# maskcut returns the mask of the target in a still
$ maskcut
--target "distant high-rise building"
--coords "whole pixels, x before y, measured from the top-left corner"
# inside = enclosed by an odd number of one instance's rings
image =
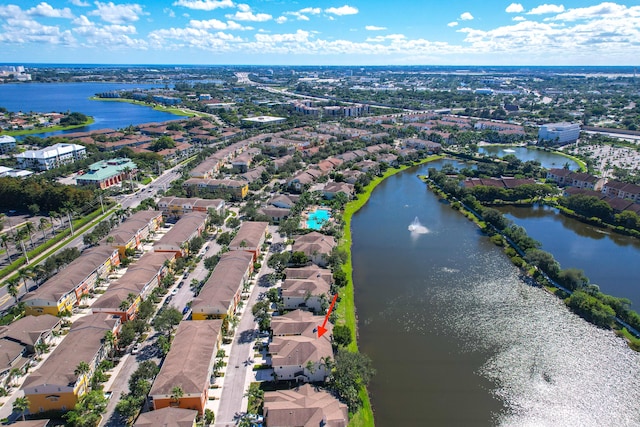
[[[562,123],[555,123],[545,124],[540,127],[538,135],[538,141],[547,141],[561,145],[576,142],[580,135],[580,125],[576,123],[560,122]]]

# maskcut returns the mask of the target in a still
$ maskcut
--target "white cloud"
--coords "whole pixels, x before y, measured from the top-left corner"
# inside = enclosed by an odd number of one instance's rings
[[[345,5],[338,8],[334,7],[328,8],[324,10],[327,13],[336,15],[340,16],[357,14],[359,12],[357,8],[347,5]]]
[[[163,11],[166,14],[170,17],[173,18],[175,18],[175,13],[172,9],[168,8],[164,8]]]
[[[96,0],[95,4],[98,9],[90,12],[89,15],[94,16],[98,16],[105,21],[114,24],[122,24],[139,20],[139,17],[146,14],[139,4],[119,4],[117,5],[112,2],[106,3],[102,3]]]
[[[454,21],[450,22],[446,25],[450,27],[454,27],[458,25],[458,22],[457,21]]]
[[[214,10],[220,8],[227,8],[234,7],[234,4],[232,0],[178,0],[173,2],[172,6],[179,6],[195,10],[200,10],[209,11]]]
[[[372,25],[369,25],[365,26],[365,29],[369,31],[380,31],[385,30],[388,28],[386,27],[376,26]]]
[[[0,17],[6,18],[6,22],[1,28],[5,31],[0,31],[0,43],[12,44],[16,44],[20,45],[28,43],[37,43],[39,46],[44,45],[60,45],[71,46],[75,44],[75,39],[69,30],[62,31],[58,26],[54,26],[44,25],[30,18],[17,6],[10,5],[8,6],[0,6]],[[14,16],[6,16],[7,12],[14,12]]]
[[[69,8],[59,9],[54,8],[46,2],[42,2],[34,7],[26,11],[26,13],[31,16],[35,16],[51,18],[66,18],[70,19],[73,18],[73,14]]]
[[[631,19],[640,17],[640,6],[636,6],[628,7],[614,3],[608,2],[604,2],[600,4],[588,7],[570,9],[552,18],[554,20],[572,21],[594,19],[602,19],[606,18],[611,19]]]
[[[514,21],[525,21],[526,19],[525,17],[521,16],[516,16],[511,19]]]
[[[505,12],[510,13],[520,13],[524,11],[524,7],[519,3],[511,3],[505,10]]]
[[[19,6],[15,5],[9,5],[5,6],[0,6],[0,18],[17,18],[26,16],[25,14]]]
[[[284,16],[281,16],[276,19],[275,20],[276,23],[281,24],[282,24],[288,21],[288,18]]]
[[[89,3],[81,0],[69,0],[70,3],[76,6],[81,7],[89,7],[90,5]]]
[[[400,34],[392,34],[390,35],[382,36],[370,37],[366,39],[366,42],[370,42],[377,43],[388,41],[388,40],[395,41],[405,40],[407,36]]]
[[[240,21],[265,22],[273,19],[272,15],[264,13],[260,13],[254,14],[250,9],[248,5],[241,4],[238,7],[239,10],[234,14],[230,14],[224,15],[229,19],[234,19]]]
[[[253,27],[246,27],[239,24],[233,21],[229,21],[225,22],[215,19],[201,21],[199,20],[191,20],[188,25],[194,28],[209,30],[209,29],[222,30],[253,30]]]
[[[471,13],[467,12],[465,12],[461,14],[460,17],[461,20],[473,20],[474,18]]]
[[[319,14],[323,11],[322,10],[321,8],[316,8],[308,7],[300,10],[299,12],[305,14],[315,14],[313,15]]]
[[[306,31],[298,29],[296,33],[276,34],[256,34],[255,37],[256,40],[261,43],[295,43],[304,42],[308,41],[310,33]]]
[[[565,9],[563,5],[544,4],[530,10],[527,14],[533,15],[537,15],[555,13],[562,13]]]

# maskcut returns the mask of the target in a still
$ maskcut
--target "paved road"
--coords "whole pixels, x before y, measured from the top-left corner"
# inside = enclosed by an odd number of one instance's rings
[[[268,253],[260,270],[256,275],[256,283],[246,304],[234,337],[224,378],[223,386],[216,419],[215,427],[230,427],[236,425],[237,415],[246,411],[246,399],[244,395],[247,390],[250,375],[252,375],[253,363],[253,346],[259,332],[258,327],[251,310],[261,293],[269,289],[262,284],[260,277],[273,271],[267,265]]]

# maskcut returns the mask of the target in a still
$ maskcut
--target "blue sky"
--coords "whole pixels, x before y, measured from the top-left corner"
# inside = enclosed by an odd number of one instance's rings
[[[16,63],[217,64],[324,65],[637,65],[640,61],[640,5],[639,1],[609,2],[586,0],[547,3],[543,1],[449,0],[348,0],[344,1],[226,0],[144,0],[134,1],[52,0],[48,1],[0,0],[0,62]]]

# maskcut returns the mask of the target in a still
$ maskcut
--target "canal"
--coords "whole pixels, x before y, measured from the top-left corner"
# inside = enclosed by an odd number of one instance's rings
[[[377,371],[370,388],[377,426],[434,425],[533,425],[537,426],[640,425],[640,357],[609,331],[598,329],[569,312],[561,301],[542,290],[525,284],[507,258],[480,233],[477,227],[432,194],[415,175],[426,173],[431,164],[409,170],[389,178],[375,189],[367,205],[355,215],[352,221],[354,281],[361,350],[371,357]],[[417,216],[420,226],[409,230]]]

